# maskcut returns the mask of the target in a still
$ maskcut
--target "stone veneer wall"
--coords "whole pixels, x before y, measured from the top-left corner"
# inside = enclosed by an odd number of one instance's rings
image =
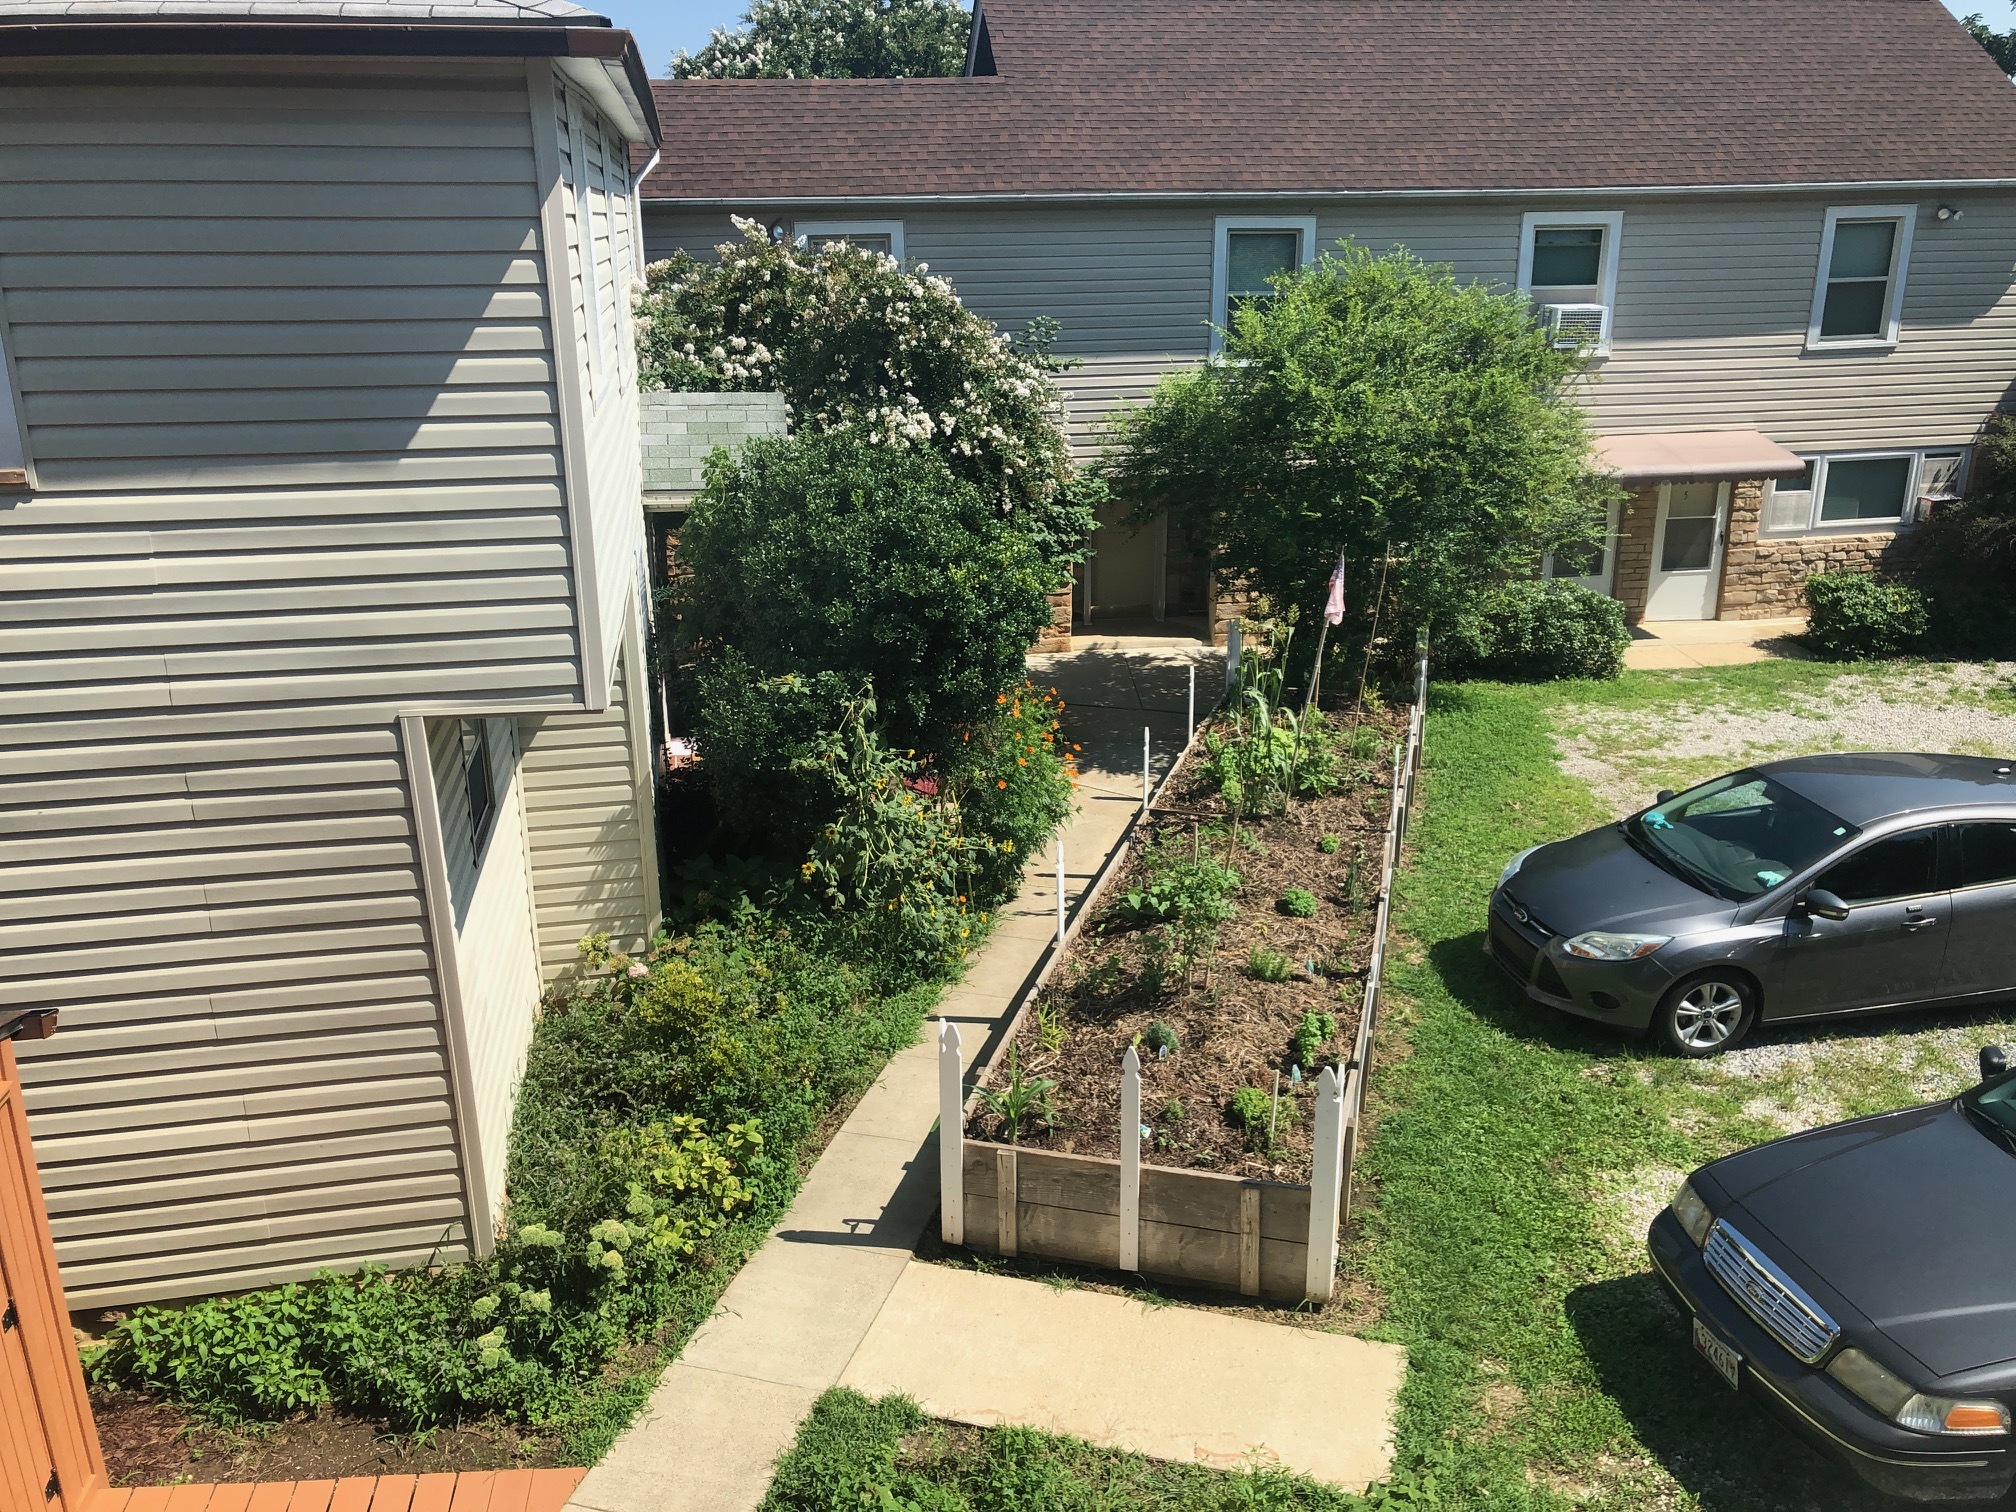
[[[1728,544],[1725,552],[1719,618],[1733,620],[1795,615],[1804,612],[1803,586],[1807,577],[1817,572],[1845,570],[1908,570],[1913,551],[1913,533],[1908,527],[1865,532],[1800,534],[1775,536],[1760,533],[1763,485],[1746,479],[1732,489]]]
[[[1792,616],[1804,613],[1803,585],[1809,574],[1834,570],[1909,570],[1912,537],[1908,530],[1770,536],[1759,532],[1764,487],[1760,480],[1737,480],[1732,486],[1717,613],[1719,620],[1739,620]],[[1656,530],[1659,484],[1634,489],[1621,508],[1613,593],[1625,605],[1627,621],[1634,625],[1643,621]]]
[[[784,436],[788,427],[788,412],[783,394],[775,392],[657,392],[640,395],[644,488],[647,495],[690,496],[703,486],[705,461],[716,447],[734,450],[754,436]]]

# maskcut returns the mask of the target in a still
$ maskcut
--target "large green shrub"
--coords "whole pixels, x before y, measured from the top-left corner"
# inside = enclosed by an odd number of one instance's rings
[[[1465,674],[1507,681],[1535,681],[1577,678],[1609,679],[1619,676],[1630,638],[1622,602],[1575,583],[1558,580],[1517,580],[1495,586],[1483,594],[1438,637],[1436,651],[1441,670],[1450,675]]]
[[[678,541],[680,572],[670,594],[679,653],[704,660],[729,647],[760,676],[831,671],[851,682],[872,681],[884,726],[896,742],[934,750],[955,730],[975,724],[1020,677],[1024,654],[1049,617],[1047,570],[1029,540],[933,454],[869,444],[846,434],[755,440],[733,461],[718,457]]]
[[[1917,646],[1926,634],[1930,623],[1926,598],[1918,589],[1868,571],[1838,571],[1810,575],[1804,589],[1810,612],[1806,640],[1826,655],[1843,658],[1896,656]]]
[[[1410,646],[1413,626],[1452,623],[1492,583],[1528,571],[1546,549],[1595,538],[1614,484],[1590,472],[1590,429],[1570,393],[1586,359],[1557,347],[1520,294],[1468,284],[1399,250],[1381,256],[1348,244],[1277,283],[1273,298],[1244,304],[1225,338],[1225,360],[1165,377],[1151,401],[1121,418],[1103,467],[1114,490],[1144,512],[1166,508],[1225,569],[1312,624],[1340,549],[1347,556],[1347,638],[1364,634],[1386,583],[1385,626],[1403,632],[1387,644]]]
[[[711,263],[682,253],[650,267],[638,311],[640,370],[645,387],[697,391],[775,389],[785,394],[796,434],[846,432],[892,450],[933,452],[1030,540],[1050,572],[1046,587],[1062,587],[1068,563],[1082,557],[1095,522],[1086,492],[1073,472],[1060,422],[1063,403],[1039,353],[1023,351],[960,302],[949,283],[920,265],[907,270],[888,255],[838,242],[805,248],[772,242],[758,222],[738,221],[743,239],[719,247]]]

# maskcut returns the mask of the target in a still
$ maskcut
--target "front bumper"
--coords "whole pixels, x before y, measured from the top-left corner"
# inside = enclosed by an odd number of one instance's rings
[[[1898,1427],[1877,1415],[1822,1370],[1800,1363],[1742,1309],[1707,1269],[1700,1253],[1668,1210],[1651,1225],[1647,1246],[1656,1276],[1684,1313],[1698,1318],[1743,1357],[1741,1382],[1787,1427],[1882,1493],[1918,1501],[1987,1501],[2005,1494],[2016,1479],[2016,1461],[2006,1440],[1945,1443]],[[1716,1379],[1704,1363],[1704,1384]]]
[[[1674,978],[1652,958],[1629,961],[1594,961],[1570,955],[1563,947],[1565,937],[1528,912],[1503,888],[1493,889],[1488,912],[1485,949],[1490,958],[1511,976],[1533,1001],[1593,1020],[1633,1030],[1648,1029],[1659,1001]]]

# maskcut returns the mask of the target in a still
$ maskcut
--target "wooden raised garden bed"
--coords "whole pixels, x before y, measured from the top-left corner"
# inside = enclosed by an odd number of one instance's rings
[[[1377,1006],[1389,903],[1419,752],[1425,657],[1418,670],[1416,702],[1375,716],[1376,753],[1340,791],[1298,801],[1284,814],[1231,821],[1206,767],[1204,738],[1222,719],[1204,725],[1087,892],[1064,939],[1052,949],[993,1062],[979,1070],[970,1096],[961,1077],[956,1025],[940,1027],[941,1219],[945,1242],[990,1252],[1099,1266],[1286,1303],[1327,1300],[1332,1291]],[[1171,856],[1209,857],[1237,872],[1236,913],[1173,975],[1166,932],[1144,925],[1136,900]],[[1048,1082],[1048,1113],[1009,1118],[1001,1100],[1015,1088]],[[1265,1123],[1241,1122],[1235,1111],[1241,1092]]]

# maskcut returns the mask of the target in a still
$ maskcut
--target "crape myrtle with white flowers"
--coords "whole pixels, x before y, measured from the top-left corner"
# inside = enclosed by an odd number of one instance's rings
[[[835,241],[802,247],[773,241],[758,222],[737,218],[741,239],[719,247],[713,263],[684,252],[650,266],[638,309],[638,341],[644,388],[680,391],[780,390],[790,407],[793,432],[847,432],[873,445],[938,451],[956,476],[972,483],[1026,534],[1063,583],[1067,564],[1084,558],[1094,523],[1088,481],[1075,477],[1059,422],[1063,406],[1042,351],[1017,345],[961,303],[949,283],[922,263],[906,268],[890,255]]]

